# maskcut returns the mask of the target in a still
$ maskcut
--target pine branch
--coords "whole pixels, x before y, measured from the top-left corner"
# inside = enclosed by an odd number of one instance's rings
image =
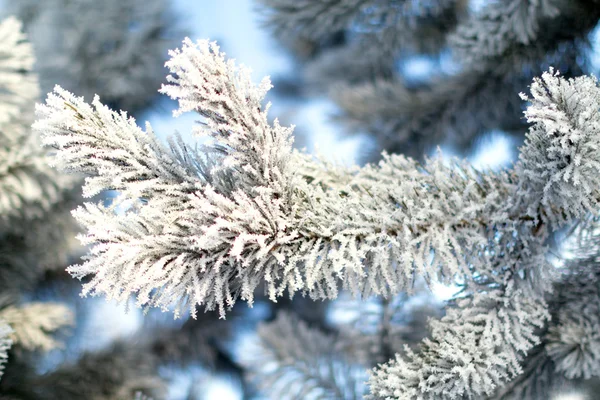
[[[448,42],[458,61],[472,70],[489,70],[490,65],[515,53],[528,53],[537,48],[546,48],[555,47],[560,41],[574,41],[584,38],[597,23],[600,16],[594,1],[536,0],[502,0],[488,4],[481,12],[476,13],[459,25],[454,33],[449,37]]]
[[[320,2],[281,0],[261,0],[267,17],[268,24],[272,26],[279,32],[296,32],[305,37],[316,38],[357,25],[372,30],[384,29],[395,25],[416,26],[420,19],[424,19],[444,13],[449,9],[455,8],[457,0],[437,0],[424,3],[404,0],[390,2],[378,0],[329,0]]]
[[[73,324],[73,314],[66,306],[56,303],[29,303],[21,306],[11,306],[0,310],[0,318],[11,326],[13,331],[10,337],[15,345],[18,345],[28,350],[32,350],[39,349],[43,351],[49,351],[62,345],[49,335],[60,329]]]
[[[543,297],[539,293],[541,289],[532,284],[538,282],[527,276],[542,273],[550,267],[546,265],[543,253],[530,253],[541,248],[539,244],[531,249],[519,248],[513,253],[492,257],[491,264],[497,264],[498,275],[487,274],[489,282],[468,287],[462,297],[458,298],[454,307],[450,307],[442,319],[431,323],[431,337],[423,341],[416,353],[406,346],[405,355],[397,354],[395,359],[375,369],[370,379],[371,398],[418,399],[456,398],[492,395],[497,387],[501,386],[521,373],[521,362],[525,354],[541,341],[535,334],[549,317]],[[527,278],[521,279],[518,275],[524,273]]]
[[[408,348],[405,356],[397,355],[396,359],[376,369],[370,379],[372,398],[429,399],[444,397],[454,398],[464,396],[492,396],[496,390],[523,372],[521,366],[527,353],[541,343],[538,331],[545,327],[549,316],[542,293],[548,291],[550,281],[542,244],[548,234],[535,228],[531,239],[522,233],[513,245],[500,245],[503,251],[480,255],[491,259],[486,265],[496,266],[488,270],[478,267],[472,284],[467,279],[463,295],[456,300],[456,306],[447,310],[447,315],[438,322],[433,322],[431,339],[424,340],[417,354]],[[596,213],[596,207],[587,208],[587,204],[598,202],[597,165],[585,156],[597,148],[599,89],[595,78],[583,77],[566,81],[550,71],[534,81],[531,87],[532,99],[522,96],[531,103],[526,113],[529,122],[533,123],[515,169],[524,177],[521,192],[533,191],[539,193],[540,184],[536,180],[544,180],[538,174],[550,179],[545,181],[540,199],[526,195],[521,197],[531,212],[535,208],[548,227],[555,227],[591,212]],[[567,365],[574,368],[572,359],[578,355],[564,350],[570,344],[568,340],[552,352]],[[569,369],[575,375],[589,367],[584,359],[576,369]],[[530,240],[536,237],[539,242],[524,244],[522,240]]]
[[[522,98],[531,102],[525,114],[532,126],[527,134],[525,144],[520,155],[518,168],[523,179],[523,189],[544,194],[539,199],[522,197],[529,202],[528,210],[541,207],[549,222],[555,226],[576,218],[583,218],[588,211],[596,215],[599,198],[600,179],[598,175],[600,171],[600,160],[591,154],[598,154],[600,125],[600,90],[596,77],[581,77],[565,80],[552,70],[535,79],[531,86],[531,98],[521,93]]]
[[[381,79],[356,85],[339,85],[331,91],[332,96],[343,111],[336,117],[352,132],[371,131],[381,147],[392,153],[401,153],[420,158],[436,143],[448,142],[460,148],[468,148],[474,139],[483,133],[497,129],[512,131],[520,131],[525,127],[520,119],[522,114],[521,103],[515,94],[523,90],[530,81],[530,77],[520,77],[516,75],[492,74],[480,74],[469,71],[453,77],[440,77],[427,86],[418,88],[409,88],[406,83],[399,79]]]
[[[131,209],[123,215],[114,214],[114,208],[88,203],[74,214],[88,230],[81,242],[94,245],[84,264],[69,268],[75,277],[93,276],[83,293],[102,294],[123,301],[136,293],[139,306],[178,307],[203,305],[208,309],[220,308],[221,315],[240,297],[252,303],[254,289],[264,280],[272,301],[287,291],[307,293],[314,298],[335,298],[338,291],[338,278],[352,293],[389,295],[410,288],[416,273],[446,282],[488,267],[478,260],[479,254],[498,245],[497,236],[519,235],[526,243],[533,234],[547,231],[542,224],[550,223],[553,229],[586,212],[594,210],[600,197],[596,188],[585,181],[596,182],[591,167],[597,164],[595,153],[585,150],[596,147],[595,115],[579,122],[586,131],[569,140],[585,151],[576,159],[569,158],[574,149],[566,147],[561,166],[555,163],[554,130],[544,137],[545,120],[537,119],[521,161],[512,172],[478,173],[462,162],[450,167],[437,160],[422,165],[401,156],[387,156],[380,164],[337,173],[345,182],[328,187],[323,185],[328,180],[303,175],[320,167],[308,158],[293,156],[289,129],[268,122],[260,103],[269,85],[267,81],[254,88],[245,69],[237,70],[232,62],[226,62],[214,43],[185,41],[183,50],[174,52],[168,65],[173,74],[163,91],[180,101],[178,113],[194,110],[206,118],[195,133],[212,137],[215,142],[205,149],[206,157],[180,143],[168,151],[159,145],[149,126],[143,133],[125,113],[116,114],[96,100],[93,107],[58,88],[38,110],[36,128],[57,151],[56,162],[62,169],[90,174],[83,192],[89,195],[108,189],[121,191],[120,205],[129,200]],[[593,97],[584,104],[574,103],[566,118],[585,116]],[[583,87],[587,90],[598,90],[588,77],[563,86]],[[545,168],[541,182],[534,181],[532,171]],[[565,167],[579,171],[565,175]],[[535,88],[534,99],[544,100]]]
[[[107,0],[99,2],[91,0],[24,0],[6,3],[7,12],[23,20],[28,35],[35,48],[37,61],[36,68],[40,75],[42,92],[47,93],[57,84],[80,94],[89,100],[97,93],[107,102],[117,109],[126,109],[132,112],[142,109],[154,99],[164,77],[164,69],[162,65],[166,60],[167,50],[176,45],[178,38],[184,35],[176,26],[177,19],[167,0]],[[139,48],[145,49],[140,53]]]
[[[4,365],[7,361],[8,357],[8,352],[12,345],[12,341],[10,337],[12,330],[9,325],[4,322],[5,321],[0,321],[0,378],[2,377],[4,370]]]
[[[252,379],[257,381],[259,386],[273,399],[303,399],[307,398],[330,399],[361,399],[364,391],[364,367],[355,365],[336,349],[335,338],[310,328],[307,324],[287,313],[280,313],[273,322],[259,326],[258,333],[260,341],[256,359],[248,362]]]
[[[21,32],[21,23],[13,18],[8,18],[0,23],[0,102],[3,106],[0,112],[0,127],[18,116],[37,99],[38,91],[36,78],[30,73],[34,62],[31,45],[25,41],[25,37]]]
[[[369,132],[377,139],[381,147],[392,153],[402,153],[419,158],[435,143],[450,142],[460,150],[468,149],[475,138],[494,129],[520,134],[524,129],[521,118],[521,108],[515,93],[525,90],[530,79],[552,65],[558,66],[565,75],[576,76],[586,73],[587,67],[584,61],[588,50],[586,37],[597,24],[600,14],[592,2],[553,0],[536,1],[520,0],[497,1],[461,22],[455,32],[448,37],[449,45],[462,70],[458,73],[450,76],[439,74],[426,84],[411,89],[391,68],[399,57],[388,51],[384,63],[389,69],[384,69],[370,51],[385,47],[371,38],[366,50],[346,57],[342,51],[331,60],[330,69],[317,63],[314,70],[309,67],[307,71],[309,79],[324,87],[330,88],[330,94],[342,109],[339,119],[346,124],[350,132]],[[334,76],[338,70],[350,73],[346,82]],[[363,54],[374,63],[353,61],[357,54]],[[335,54],[330,52],[322,57],[324,61]],[[323,84],[323,80],[334,82],[333,86]]]

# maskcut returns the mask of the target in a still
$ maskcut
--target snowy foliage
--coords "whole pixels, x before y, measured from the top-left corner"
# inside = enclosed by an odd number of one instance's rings
[[[366,377],[365,370],[360,364],[354,363],[340,351],[336,338],[311,328],[304,322],[291,315],[281,312],[274,321],[259,327],[258,332],[260,340],[256,360],[248,363],[251,379],[255,378],[258,386],[266,390],[271,399],[295,399],[299,400],[308,398],[331,399],[345,399],[352,400],[361,399],[366,389],[364,382]]]
[[[341,106],[342,112],[336,115],[349,133],[369,133],[377,140],[379,147],[391,153],[402,153],[419,159],[438,144],[449,144],[462,153],[469,149],[475,139],[491,131],[500,130],[519,136],[525,131],[519,101],[515,94],[525,90],[532,78],[554,65],[567,76],[576,76],[591,72],[588,37],[600,19],[600,8],[595,0],[495,0],[480,2],[482,9],[466,11],[468,1],[340,1],[316,2],[264,1],[269,24],[283,39],[298,33],[308,35],[314,43],[288,46],[294,49],[309,48],[311,56],[305,56],[304,83],[301,90],[327,94]],[[411,61],[413,55],[431,62],[432,72],[423,79],[416,79],[399,67]],[[334,36],[329,39],[323,38],[325,31]],[[341,38],[333,33],[342,30]]]
[[[248,70],[227,60],[214,42],[185,40],[182,49],[170,52],[168,84],[160,90],[180,103],[175,115],[195,111],[203,118],[194,129],[196,136],[209,139],[204,146],[190,146],[177,137],[170,140],[168,149],[159,142],[148,123],[143,131],[125,112],[115,113],[95,98],[91,106],[58,86],[38,108],[35,129],[55,151],[54,164],[61,170],[87,174],[83,195],[90,197],[108,189],[120,192],[111,205],[87,203],[73,213],[87,231],[79,239],[91,247],[84,263],[68,268],[75,278],[88,278],[83,292],[124,301],[134,294],[140,307],[175,308],[176,315],[187,306],[195,316],[197,306],[219,310],[222,318],[239,298],[252,304],[255,289],[262,284],[271,299],[298,292],[316,299],[336,298],[341,288],[365,297],[373,294],[389,297],[411,290],[418,275],[428,282],[459,283],[461,290],[448,305],[444,318],[430,322],[431,336],[372,371],[370,382],[371,398],[428,399],[490,396],[521,373],[528,354],[545,343],[541,335],[550,318],[547,296],[555,279],[547,259],[546,243],[552,232],[598,211],[600,198],[598,135],[599,88],[595,78],[564,79],[552,71],[533,81],[526,117],[532,125],[514,168],[498,172],[477,171],[465,162],[444,163],[439,157],[421,164],[405,156],[384,154],[382,162],[361,167],[344,167],[292,150],[292,129],[270,121],[262,102],[270,86],[268,79],[254,86]],[[284,316],[262,330],[262,339],[272,347],[274,362],[291,369],[319,359],[296,352],[302,347],[288,344],[292,337],[314,349],[315,354],[329,347],[332,339],[316,333]],[[565,350],[565,346],[596,340],[591,334],[594,325],[565,329],[559,324],[548,330],[559,346],[549,351],[559,371],[569,368],[569,376],[590,376],[590,360]],[[323,390],[323,385],[310,385],[297,390]],[[267,371],[264,379],[288,379]],[[579,326],[591,321],[585,315]]]
[[[529,198],[529,209],[538,207],[543,208],[542,217],[550,220],[553,224],[584,216],[588,212],[598,213],[600,198],[600,160],[597,156],[600,145],[600,89],[595,77],[581,77],[569,80],[564,80],[551,70],[540,77],[536,78],[531,86],[532,99],[522,94],[523,99],[530,101],[530,105],[525,113],[527,120],[533,124],[526,137],[525,150],[521,152],[519,167],[527,177],[523,186],[544,194],[539,202]]]
[[[8,352],[12,345],[12,341],[10,338],[12,331],[9,325],[7,325],[4,321],[0,321],[0,379],[3,373],[4,365],[8,358]]]
[[[167,50],[174,45],[177,30],[174,26],[175,19],[166,0],[22,0],[7,4],[8,12],[24,20],[28,35],[34,46],[37,60],[36,67],[40,76],[42,92],[47,93],[58,83],[90,100],[96,94],[115,107],[134,111],[148,105],[155,96],[165,74],[162,64],[166,59]]]
[[[456,299],[456,306],[447,309],[447,314],[439,321],[431,322],[431,337],[424,340],[417,353],[407,348],[404,355],[396,355],[396,359],[376,369],[370,379],[371,398],[422,399],[455,398],[492,395],[497,387],[515,377],[522,371],[520,364],[524,354],[540,341],[535,330],[543,327],[548,315],[543,298],[513,275],[512,268],[525,268],[517,262],[513,265],[509,265],[507,275],[501,276],[489,286],[501,285],[499,289],[487,289]],[[533,257],[532,261],[543,263],[543,259]],[[534,263],[529,269],[540,268]]]
[[[552,19],[558,16],[560,12],[558,7],[564,0],[503,0],[492,2],[479,13],[473,16],[469,24],[461,24],[455,33],[451,36],[450,43],[459,59],[463,62],[474,65],[478,62],[503,55],[510,47],[516,44],[529,45],[536,41],[540,32],[540,22],[546,19]]]
[[[390,4],[390,1],[382,0],[330,0],[315,2],[308,0],[295,1],[291,0],[261,0],[267,11],[270,24],[280,31],[299,31],[300,36],[317,38],[350,27],[355,28],[359,31],[375,31],[394,27],[398,25],[415,26],[423,19],[442,14],[455,7],[458,0],[436,0],[424,2],[405,0],[396,1]]]
[[[6,362],[8,349],[14,345],[26,350],[49,350],[58,344],[49,334],[72,321],[70,310],[60,304],[22,303],[24,290],[32,288],[46,268],[55,268],[65,261],[73,248],[71,236],[76,233],[74,221],[69,217],[68,209],[73,207],[77,196],[74,190],[78,179],[60,174],[48,166],[47,152],[41,145],[39,136],[31,132],[30,126],[34,119],[34,106],[39,94],[36,77],[32,72],[33,56],[31,47],[20,30],[22,24],[12,17],[0,22],[0,137],[2,143],[0,150],[0,365]]]
[[[10,306],[0,310],[0,319],[9,324],[13,331],[11,335],[14,344],[18,345],[28,350],[40,349],[46,352],[62,345],[50,335],[59,329],[73,324],[73,314],[66,306],[56,303],[29,303],[21,306]]]
[[[25,41],[25,37],[21,31],[21,23],[12,17],[3,21],[0,25],[0,86],[2,90],[0,93],[0,103],[3,105],[0,109],[0,124],[7,124],[12,118],[19,117],[25,107],[29,107],[32,101],[37,99],[38,93],[37,81],[33,75],[22,72],[31,70],[34,60],[30,43]]]
[[[56,266],[66,253],[57,249],[65,250],[70,247],[71,237],[76,231],[75,226],[68,214],[68,208],[72,208],[77,197],[74,191],[78,178],[59,174],[48,166],[47,152],[40,146],[40,138],[31,132],[30,126],[34,119],[34,106],[39,94],[36,77],[31,71],[33,60],[32,49],[20,32],[21,24],[11,17],[0,23],[0,35],[4,38],[0,71],[0,137],[2,141],[0,148],[0,237],[4,238],[1,246],[7,248],[2,251],[2,257],[8,265],[15,263],[10,258],[31,259],[25,263],[45,267]],[[27,249],[23,252],[22,245]],[[12,240],[16,237],[22,239]]]

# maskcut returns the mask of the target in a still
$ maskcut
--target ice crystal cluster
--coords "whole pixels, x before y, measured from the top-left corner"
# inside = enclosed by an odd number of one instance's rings
[[[255,290],[261,286],[272,300],[296,293],[318,300],[336,298],[342,290],[362,299],[374,295],[386,299],[409,292],[419,281],[457,283],[461,289],[448,304],[444,317],[429,322],[430,335],[412,347],[392,348],[392,355],[370,373],[367,390],[355,373],[365,360],[333,350],[334,339],[284,315],[259,330],[269,359],[259,380],[281,394],[285,370],[301,377],[285,394],[292,398],[314,395],[331,398],[442,399],[477,398],[511,395],[536,376],[522,374],[551,363],[551,373],[568,378],[597,376],[597,280],[584,278],[594,273],[595,263],[581,256],[588,243],[580,240],[581,249],[561,272],[549,264],[547,242],[553,232],[577,224],[592,225],[600,203],[600,88],[594,77],[564,78],[551,69],[532,81],[525,114],[530,127],[515,166],[498,172],[478,171],[464,161],[443,162],[439,156],[421,163],[401,155],[384,154],[380,163],[351,167],[340,166],[292,149],[292,129],[269,119],[263,100],[271,85],[268,79],[253,85],[248,70],[227,59],[214,42],[185,40],[181,49],[170,52],[168,83],[160,91],[180,103],[175,115],[195,111],[202,118],[194,128],[195,135],[206,140],[201,144],[186,144],[176,135],[164,147],[148,124],[142,129],[125,111],[113,112],[96,97],[91,104],[59,87],[37,109],[35,129],[54,153],[52,162],[59,170],[85,174],[84,196],[89,197],[110,189],[119,193],[111,204],[88,202],[73,212],[86,231],[78,237],[90,249],[82,263],[68,268],[73,277],[85,280],[83,293],[125,301],[134,295],[139,306],[173,309],[177,315],[187,308],[194,316],[198,306],[208,310],[218,309],[223,318],[239,299],[252,304]],[[583,306],[576,291],[592,298],[579,316],[572,311]],[[518,35],[509,38],[526,43],[529,37]],[[582,237],[598,237],[590,227]]]

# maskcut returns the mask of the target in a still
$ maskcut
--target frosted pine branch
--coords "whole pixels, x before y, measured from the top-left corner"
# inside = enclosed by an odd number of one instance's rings
[[[520,248],[515,252],[490,260],[491,265],[496,264],[496,271],[506,271],[495,275],[491,273],[485,274],[489,280],[473,292],[473,287],[468,288],[463,295],[456,299],[454,307],[449,307],[445,317],[431,323],[431,338],[424,339],[417,352],[406,347],[404,355],[397,354],[395,359],[375,369],[369,381],[372,399],[388,398],[399,399],[428,399],[474,397],[490,396],[500,387],[521,373],[521,363],[527,352],[540,342],[537,331],[542,328],[549,317],[543,297],[535,285],[539,282],[532,277],[548,268],[541,253],[535,254],[530,252],[542,249],[539,244],[532,249]],[[526,255],[523,260],[518,259],[519,250]]]
[[[35,48],[36,68],[40,75],[41,87],[45,94],[58,84],[90,100],[97,94],[114,107],[134,112],[146,106],[154,99],[164,77],[163,63],[166,59],[168,49],[175,45],[183,34],[176,26],[177,19],[167,0],[105,0],[100,2],[92,0],[22,0],[5,4],[5,11],[23,20],[28,35]],[[141,54],[139,48],[145,49]]]
[[[475,65],[483,60],[500,56],[516,44],[528,45],[536,41],[540,32],[540,23],[545,20],[550,20],[557,17],[561,11],[559,7],[562,3],[563,7],[568,9],[571,5],[561,0],[502,0],[488,5],[479,13],[475,15],[466,23],[460,24],[457,30],[449,39],[451,46],[456,53],[457,58],[468,65]]]
[[[442,77],[435,79],[431,84],[417,89],[411,88],[401,79],[378,79],[374,81],[357,84],[339,84],[331,94],[342,110],[341,120],[352,132],[366,130],[372,133],[382,147],[393,153],[401,153],[420,158],[433,144],[448,141],[461,148],[468,146],[473,139],[485,132],[500,128],[510,131],[521,130],[524,126],[519,120],[522,112],[521,103],[515,94],[523,89],[531,80],[526,77],[512,76],[508,78],[504,75],[467,71],[452,77]]]
[[[9,325],[4,322],[5,321],[0,321],[0,378],[2,377],[4,370],[4,365],[8,359],[8,352],[12,345],[12,341],[10,337],[12,330]]]
[[[336,338],[309,327],[306,323],[293,316],[281,312],[273,322],[258,327],[259,347],[255,358],[247,362],[252,371],[251,378],[273,399],[304,399],[308,397],[323,399],[361,399],[366,389],[363,383],[365,379],[364,368],[343,355],[336,346]]]
[[[148,125],[146,133],[136,125],[134,120],[124,112],[118,113],[101,104],[97,97],[91,106],[57,86],[54,93],[48,96],[47,106],[38,107],[38,118],[44,118],[46,122],[43,138],[44,144],[57,148],[60,156],[53,159],[53,163],[61,170],[85,173],[86,177],[83,193],[85,197],[91,197],[105,190],[119,190],[123,197],[131,199],[152,197],[154,192],[160,192],[180,186],[185,190],[191,190],[196,179],[193,167],[194,157],[192,153],[184,153],[181,160],[177,160],[176,155],[165,148],[157,139]],[[34,128],[39,130],[39,123],[35,123]]]
[[[61,346],[61,343],[57,341],[50,335],[56,331],[67,326],[73,325],[74,317],[72,313],[66,306],[56,303],[30,303],[20,306],[10,306],[0,310],[0,319],[4,321],[10,325],[13,331],[11,335],[14,344],[18,345],[28,350],[32,350],[39,349],[43,351],[48,351]]]
[[[267,77],[257,86],[252,83],[249,69],[243,66],[237,68],[232,60],[226,61],[224,53],[220,53],[217,44],[201,41],[196,44],[186,38],[182,48],[170,52],[171,58],[166,64],[172,74],[166,78],[171,84],[163,86],[161,92],[179,101],[179,109],[173,114],[176,116],[189,111],[195,111],[206,118],[206,125],[202,124],[193,129],[197,136],[209,135],[218,140],[214,148],[224,154],[222,161],[225,167],[232,168],[238,172],[234,183],[245,189],[252,186],[269,187],[275,190],[274,195],[288,196],[290,173],[287,161],[290,155],[292,142],[291,135],[293,129],[281,127],[276,119],[271,125],[267,120],[268,104],[263,112],[261,102],[272,85]]]
[[[31,124],[34,119],[34,106],[38,96],[37,79],[31,70],[33,62],[32,48],[19,30],[22,24],[10,18],[0,23],[0,31],[3,36],[0,66],[0,109],[7,112],[0,117],[0,208],[0,227],[2,268],[3,290],[15,291],[22,284],[31,284],[39,272],[65,263],[68,256],[75,247],[73,237],[77,232],[74,220],[70,218],[69,211],[79,198],[74,189],[79,179],[73,176],[61,175],[47,165],[48,159],[46,150],[41,147],[39,136],[31,132]]]
[[[541,342],[535,331],[546,327],[548,315],[542,294],[549,287],[541,244],[546,234],[536,228],[532,232],[540,242],[524,245],[518,243],[527,238],[522,232],[515,246],[500,246],[508,250],[491,257],[489,265],[496,265],[504,271],[504,281],[497,281],[502,276],[478,267],[479,275],[474,278],[474,286],[466,282],[466,297],[457,299],[457,308],[450,308],[443,320],[432,324],[432,338],[424,341],[417,354],[407,349],[407,354],[375,370],[370,381],[373,398],[429,398],[491,395],[500,387],[521,373],[526,354]],[[598,202],[597,164],[594,157],[587,158],[587,154],[597,154],[599,89],[595,78],[584,77],[565,81],[551,71],[533,82],[531,89],[531,104],[526,113],[529,121],[533,123],[515,169],[523,179],[520,191],[530,213],[537,208],[540,222],[552,226],[557,226],[591,212],[596,213]],[[560,324],[549,331],[551,335],[564,343],[549,346],[548,351],[557,357],[559,371],[568,365],[571,378],[590,370],[585,359],[594,355],[566,352],[570,341],[588,342],[580,336],[591,329],[584,324],[590,321],[584,317],[584,323],[567,324],[577,332],[564,331]]]
[[[0,111],[0,125],[7,123],[11,119],[19,115],[37,99],[38,94],[37,79],[30,72],[34,62],[33,52],[30,43],[25,41],[25,37],[21,30],[21,23],[14,18],[8,18],[0,23],[0,103],[2,107]]]
[[[56,165],[65,170],[89,173],[84,191],[89,196],[104,190],[120,190],[119,204],[128,200],[131,208],[123,215],[114,215],[114,208],[89,203],[75,212],[75,216],[88,230],[82,241],[93,246],[84,264],[69,268],[74,277],[92,276],[83,293],[102,294],[123,301],[136,293],[139,306],[177,307],[203,305],[208,309],[219,308],[222,314],[240,298],[252,302],[254,289],[264,280],[272,301],[286,291],[308,293],[314,298],[336,298],[340,284],[356,294],[393,294],[411,287],[415,274],[448,282],[488,266],[477,255],[494,245],[497,235],[521,235],[524,241],[546,221],[565,223],[571,217],[596,208],[594,187],[585,205],[549,197],[538,207],[531,205],[544,198],[543,186],[529,187],[525,178],[537,164],[520,163],[514,171],[481,174],[462,162],[448,167],[437,159],[422,165],[401,156],[388,156],[379,164],[328,174],[322,164],[291,152],[291,130],[268,122],[260,103],[269,85],[266,80],[258,87],[252,86],[246,70],[226,61],[215,45],[205,41],[196,44],[186,41],[182,50],[173,52],[169,65],[173,75],[163,91],[181,102],[178,113],[195,110],[207,119],[195,129],[198,134],[211,136],[215,142],[200,152],[176,140],[169,151],[160,145],[148,125],[145,133],[125,114],[111,111],[96,99],[92,106],[58,88],[39,109],[35,128],[43,134],[45,143],[57,149]],[[543,147],[535,136],[521,151],[544,156],[553,149]],[[587,183],[575,184],[570,188],[575,191],[587,191]],[[583,165],[594,164],[597,156],[589,152]],[[544,179],[553,183],[560,171]],[[595,136],[584,137],[594,147]]]
[[[596,77],[582,77],[566,80],[560,77],[551,69],[535,80],[531,86],[531,98],[525,95],[521,96],[531,104],[525,113],[528,122],[533,123],[526,138],[524,149],[521,153],[517,168],[523,177],[523,192],[543,193],[542,198],[530,197],[522,197],[528,204],[528,209],[541,208],[543,216],[554,224],[561,224],[569,220],[583,217],[587,212],[597,213],[600,199],[600,158],[598,157],[600,145],[600,90]]]
[[[403,0],[393,2],[378,0],[331,0],[316,2],[308,0],[297,1],[289,0],[260,0],[266,7],[268,23],[281,32],[299,32],[302,36],[316,38],[357,25],[367,29],[377,30],[398,24],[405,25],[417,25],[419,20],[432,16],[441,14],[456,6],[457,0],[437,0],[425,2],[419,2]]]

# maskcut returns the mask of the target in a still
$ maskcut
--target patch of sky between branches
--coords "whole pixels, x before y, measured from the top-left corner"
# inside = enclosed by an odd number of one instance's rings
[[[424,54],[417,54],[409,55],[400,58],[396,67],[398,71],[405,81],[408,86],[418,86],[430,83],[435,78],[441,75],[453,75],[460,72],[461,67],[452,57],[450,50],[446,48],[441,51],[437,56],[433,56]]]
[[[235,381],[225,374],[216,374],[212,373],[207,369],[195,364],[195,366],[183,368],[161,368],[160,374],[169,381],[166,398],[173,400],[186,400],[190,398],[194,398],[206,400],[242,400],[242,394],[240,383]]]
[[[598,25],[592,32],[590,35],[590,53],[589,58],[592,71],[597,77],[600,71],[600,25]]]

